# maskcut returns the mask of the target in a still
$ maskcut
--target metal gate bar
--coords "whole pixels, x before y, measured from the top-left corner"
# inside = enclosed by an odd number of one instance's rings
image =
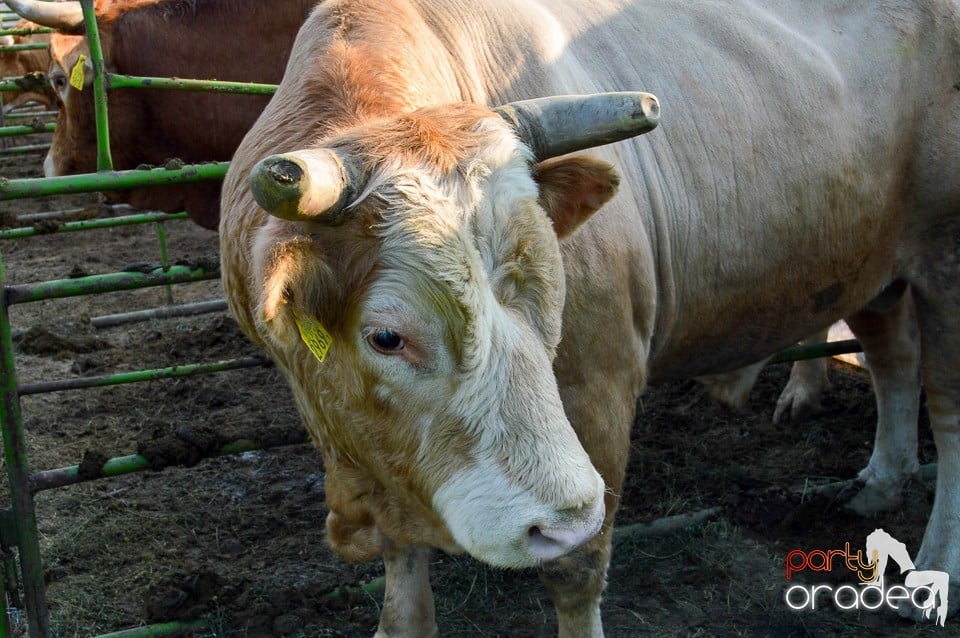
[[[258,356],[250,356],[236,359],[210,363],[184,364],[162,368],[118,373],[113,374],[48,381],[19,385],[17,390],[20,396],[24,396],[42,393],[75,389],[84,389],[158,380],[181,378],[252,367],[261,367],[270,365],[269,359]]]
[[[0,231],[0,240],[7,239],[18,239],[43,234],[74,232],[134,225],[187,219],[187,213],[177,213],[148,212],[107,218],[64,222],[60,223],[52,230],[44,230],[34,226],[30,226]],[[81,212],[85,209],[77,209],[72,212]],[[42,218],[37,222],[43,222]]]
[[[156,469],[147,457],[138,454],[111,458],[105,462],[101,469],[101,476],[89,478],[80,477],[79,465],[38,472],[31,476],[31,486],[34,493],[46,490],[70,485],[103,477],[116,476],[144,471],[148,469]],[[222,456],[265,449],[260,442],[248,439],[240,439],[220,447],[213,456]],[[294,444],[307,443],[305,436],[303,441]],[[170,467],[172,464],[163,466]]]
[[[165,167],[116,171],[104,171],[95,173],[44,178],[0,179],[0,200],[6,200],[109,190],[122,190],[148,186],[158,186],[174,184],[186,184],[206,180],[223,179],[230,162],[212,162],[203,164],[189,165],[172,164],[170,168]]]

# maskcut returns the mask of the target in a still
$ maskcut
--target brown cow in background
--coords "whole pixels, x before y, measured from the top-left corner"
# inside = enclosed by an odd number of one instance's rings
[[[0,51],[0,77],[11,78],[46,73],[50,65],[49,49],[27,49],[19,50]],[[51,89],[40,86],[33,88],[26,88],[16,91],[5,91],[2,95],[4,112],[32,101],[40,104],[49,109],[55,106],[55,98]],[[9,41],[2,44],[11,45],[49,43],[50,35],[46,33],[29,34],[9,36]],[[22,19],[13,27],[18,30],[33,29],[41,26]]]
[[[97,0],[95,7],[107,72],[148,77],[171,77],[279,84],[296,34],[316,0],[302,0],[274,3],[257,0],[210,0],[194,2],[175,0]],[[107,92],[112,159],[116,169],[132,169],[144,164],[161,165],[173,157],[188,163],[229,160],[241,139],[268,102],[268,97],[165,90],[123,89]],[[96,171],[96,140],[92,84],[93,75],[79,2],[48,3],[29,0],[12,0],[6,4],[22,16],[58,30],[50,39],[52,63],[49,75],[60,109],[56,131],[44,166],[47,177]],[[170,212],[187,211],[192,219],[205,228],[217,228],[220,182],[203,182],[196,184],[147,188],[107,193],[110,201]],[[83,81],[80,89],[70,85],[71,74]]]

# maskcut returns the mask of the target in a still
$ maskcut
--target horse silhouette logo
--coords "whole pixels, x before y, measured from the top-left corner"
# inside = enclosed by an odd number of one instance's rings
[[[899,566],[901,575],[905,573],[904,585],[909,588],[926,587],[929,592],[926,598],[917,604],[925,619],[929,619],[935,608],[937,613],[936,623],[944,627],[948,608],[949,575],[945,572],[933,570],[917,570],[904,544],[879,527],[866,537],[866,548],[867,554],[877,566],[871,580],[864,580],[865,584],[876,584],[882,591],[885,568],[891,559]]]

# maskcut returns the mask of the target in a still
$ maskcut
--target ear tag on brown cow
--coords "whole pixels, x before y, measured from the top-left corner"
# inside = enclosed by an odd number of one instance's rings
[[[303,317],[297,314],[295,320],[302,340],[318,360],[323,363],[332,345],[332,337],[320,322],[310,317]]]
[[[84,71],[85,71],[84,66],[86,59],[85,55],[81,54],[71,71],[70,78],[70,84],[78,90],[82,90],[85,82]]]

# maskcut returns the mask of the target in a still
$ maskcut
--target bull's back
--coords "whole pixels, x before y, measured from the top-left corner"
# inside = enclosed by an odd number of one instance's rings
[[[569,46],[554,68],[555,76],[576,90],[578,74],[587,90],[644,89],[659,95],[663,121],[655,133],[605,150],[625,175],[620,195],[590,223],[602,228],[569,240],[611,246],[633,263],[621,290],[627,294],[651,378],[687,376],[741,365],[758,359],[858,309],[904,272],[913,244],[909,238],[945,214],[957,213],[957,179],[941,177],[957,173],[957,91],[949,85],[958,76],[954,3],[867,3],[832,14],[826,6],[795,8],[792,3],[768,4],[762,12],[749,3],[643,2],[627,8],[601,4],[590,16],[577,15],[573,4],[554,7],[570,30]],[[579,268],[575,257],[566,261],[572,276],[589,282],[571,289],[609,288],[609,268]],[[578,331],[578,315],[572,312],[565,335]],[[588,250],[568,248],[570,254],[585,254]]]

